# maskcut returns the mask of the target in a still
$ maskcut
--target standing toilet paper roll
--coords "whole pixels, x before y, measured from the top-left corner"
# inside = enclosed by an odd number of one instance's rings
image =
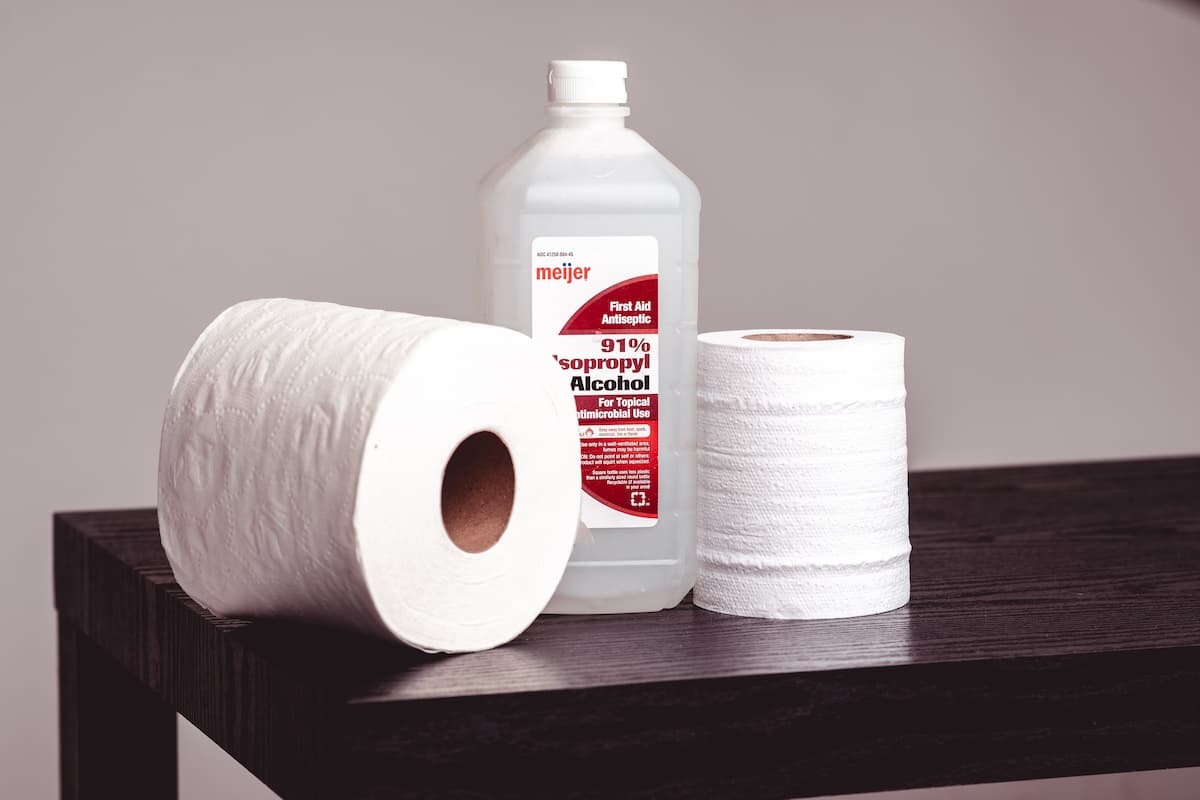
[[[848,617],[883,612],[905,605],[909,599],[907,462],[903,338],[894,334],[862,331],[744,330],[699,335],[698,413],[698,576],[694,594],[695,604],[714,611],[745,616],[805,619]]]
[[[523,334],[496,327],[436,318],[283,299],[240,302],[217,317],[194,344],[175,379],[163,423],[159,469],[159,521],[163,544],[178,582],[194,599],[219,615],[306,620],[395,638],[426,651],[468,652],[503,644],[523,631],[547,603],[564,570],[575,537],[579,508],[579,445],[573,399],[548,357]]]

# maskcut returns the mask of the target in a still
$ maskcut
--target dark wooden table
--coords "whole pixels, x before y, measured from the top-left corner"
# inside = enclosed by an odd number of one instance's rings
[[[771,798],[1200,765],[1200,458],[923,473],[912,475],[912,602],[905,610],[841,621],[786,622],[724,617],[685,604],[659,614],[542,618],[510,646],[483,653],[438,658],[373,640],[310,628],[214,618],[178,589],[160,546],[154,510],[65,513],[55,517],[55,579],[59,626],[63,797],[74,798],[170,798],[176,794],[175,712],[181,713],[284,798],[597,796]]]

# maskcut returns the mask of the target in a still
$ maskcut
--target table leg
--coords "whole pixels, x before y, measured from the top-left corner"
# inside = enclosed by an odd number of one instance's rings
[[[60,619],[58,623],[61,797],[65,800],[95,800],[150,798],[157,800],[174,800],[177,796],[176,718],[172,710],[70,623]]]

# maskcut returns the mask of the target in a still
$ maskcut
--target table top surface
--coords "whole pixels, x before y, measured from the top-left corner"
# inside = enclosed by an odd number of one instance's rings
[[[1200,653],[1200,458],[1163,459],[914,473],[911,477],[912,600],[906,608],[870,617],[824,621],[778,621],[722,616],[685,603],[665,612],[635,615],[543,616],[511,644],[491,651],[453,656],[426,655],[392,643],[306,626],[218,619],[179,590],[160,545],[154,509],[67,513],[56,515],[56,599],[60,611],[152,685],[171,683],[156,648],[187,648],[190,638],[205,638],[281,673],[334,705],[378,708],[427,701],[594,691],[612,687],[686,687],[700,682],[846,674],[865,669],[882,681],[896,668],[929,666],[945,671],[970,664],[1061,663],[1077,657],[1095,658],[1150,651]],[[130,614],[138,618],[141,632],[129,635],[117,629]]]
[[[454,696],[585,688],[621,684],[987,659],[1004,659],[1200,645],[1200,458],[1163,460],[914,473],[911,479],[912,595],[908,607],[870,617],[822,621],[779,621],[724,616],[685,603],[671,610],[650,614],[542,617],[515,641],[500,649],[451,657],[422,654],[401,646],[306,626],[257,623],[214,617],[177,589],[176,599],[204,621],[272,660],[282,660],[309,679],[323,682],[348,702],[371,703]],[[62,514],[60,522],[121,559],[153,584],[174,584],[159,540],[154,509]]]

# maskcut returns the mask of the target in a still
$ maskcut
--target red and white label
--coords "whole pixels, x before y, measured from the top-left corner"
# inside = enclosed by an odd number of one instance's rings
[[[651,527],[658,519],[658,242],[654,236],[607,236],[603,237],[537,237],[532,244],[531,336],[550,351],[575,395],[580,432],[583,497],[582,521],[591,528]]]

